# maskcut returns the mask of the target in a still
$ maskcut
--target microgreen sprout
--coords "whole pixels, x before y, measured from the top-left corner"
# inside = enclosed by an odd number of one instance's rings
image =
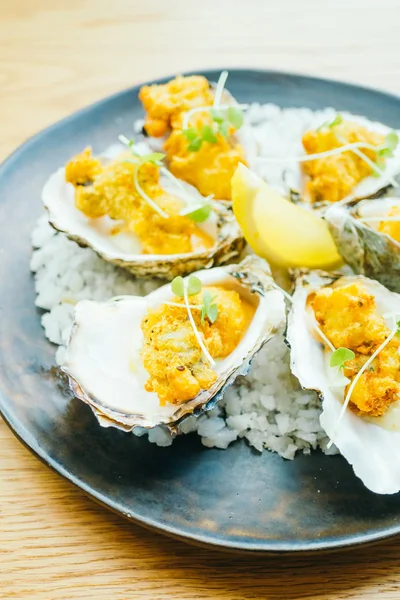
[[[330,448],[334,442],[337,432],[340,423],[351,399],[352,394],[358,381],[363,373],[367,370],[375,359],[380,353],[390,342],[395,336],[400,337],[400,321],[396,321],[396,323],[388,337],[384,341],[375,351],[364,364],[358,372],[352,381],[349,387],[341,410],[338,418],[334,432],[330,441],[327,447]]]
[[[237,130],[241,128],[242,127],[244,118],[243,119],[243,114],[242,110],[235,106],[230,106],[227,111],[227,117],[230,124]]]
[[[201,324],[204,325],[205,317],[209,319],[212,324],[215,322],[218,316],[218,307],[215,301],[217,297],[216,295],[212,296],[211,292],[209,290],[205,290],[203,294],[203,302],[201,308]]]
[[[219,134],[226,138],[229,138],[229,123],[223,121],[214,126],[206,124],[200,129],[190,128],[182,131],[189,143],[188,146],[188,150],[195,152],[199,150],[204,142],[214,144],[218,142],[217,134]]]
[[[380,177],[384,175],[384,170],[386,166],[385,160],[378,152],[386,148],[386,146],[376,147],[377,146],[372,146],[377,155],[375,161],[371,159],[357,147],[350,150],[370,166],[372,173],[372,177]],[[343,144],[341,148],[346,148],[347,142],[340,134],[336,134],[337,139]],[[392,178],[388,178],[393,187],[398,187],[397,182]]]
[[[219,110],[215,108],[210,108],[210,114],[212,119],[215,123],[220,124],[224,122],[224,117],[223,113]]]
[[[344,370],[346,362],[355,359],[355,353],[349,349],[344,347],[340,347],[335,350],[332,354],[330,358],[330,367],[338,367],[339,370]]]
[[[202,223],[208,219],[212,211],[212,205],[208,203],[198,205],[190,206],[183,210],[180,214],[184,216],[187,216],[197,223]]]
[[[380,177],[382,173],[386,166],[386,159],[394,157],[394,151],[397,147],[399,140],[398,134],[394,131],[391,131],[385,138],[385,144],[376,151],[377,156],[375,163],[375,168],[373,171],[372,176],[376,177]],[[393,186],[397,188],[397,185]]]
[[[226,139],[228,139],[229,135],[229,125],[225,120],[223,123],[219,124],[218,129],[218,133]]]
[[[399,141],[399,137],[396,131],[392,131],[386,135],[385,140],[385,146],[378,150],[378,155],[385,158],[389,157],[389,158],[393,157],[394,150],[397,148]]]
[[[158,166],[163,166],[163,161],[165,157],[165,153],[156,152],[145,154],[141,154],[135,147],[134,139],[129,139],[122,135],[118,136],[119,141],[129,148],[136,160],[132,161],[139,165],[149,162],[154,164]]]
[[[346,151],[354,151],[357,149],[369,149],[374,151],[378,154],[388,148],[385,143],[381,146],[375,146],[366,142],[360,142],[346,143],[345,141],[344,145],[333,149],[313,154],[307,154],[296,156],[268,157],[260,156],[255,158],[257,161],[269,163],[280,163],[288,161],[291,162],[307,162],[318,159],[325,158],[332,156],[339,155]]]
[[[296,162],[301,163],[323,158],[327,158],[331,156],[339,155],[347,151],[353,151],[360,148],[373,150],[373,151],[377,152],[386,146],[375,146],[366,142],[354,142],[325,151],[313,154],[306,154],[295,156],[269,157],[260,156],[255,158],[257,161],[269,163]]]
[[[202,290],[202,283],[198,277],[191,275],[188,279],[184,279],[180,276],[176,277],[171,284],[171,288],[173,293],[184,300],[184,305],[187,311],[190,323],[196,338],[202,351],[210,364],[214,366],[215,362],[210,354],[196,326],[191,310],[192,308],[188,301],[189,296],[193,296],[199,294]],[[202,304],[197,307],[201,310],[201,324],[204,325],[204,320],[207,316],[212,324],[218,317],[218,308],[214,301],[215,299],[208,290],[204,290]]]
[[[138,193],[158,214],[164,218],[169,218],[169,215],[159,207],[157,203],[151,198],[148,195],[143,189],[140,184],[138,176],[141,166],[146,163],[150,162],[160,167],[165,156],[163,153],[152,153],[145,155],[141,154],[135,147],[134,140],[126,138],[127,137],[121,134],[118,138],[120,142],[126,146],[131,151],[133,158],[124,162],[131,162],[137,165],[133,175],[134,183],[136,189]]]
[[[348,143],[343,137],[336,133],[336,137],[342,144],[342,146],[318,153],[312,154],[305,154],[300,156],[268,157],[264,157],[260,156],[255,158],[256,161],[273,164],[277,163],[292,162],[302,163],[325,158],[342,154],[344,152],[351,151],[356,154],[369,165],[372,171],[372,176],[377,177],[383,176],[386,165],[385,159],[393,157],[394,150],[398,147],[399,137],[396,131],[391,131],[385,138],[385,142],[380,146],[375,146],[369,143],[360,141],[356,142]],[[375,162],[363,153],[360,149],[368,149],[374,151],[377,156]],[[336,117],[332,122],[323,124],[317,131],[325,127],[337,125],[342,122],[340,117],[338,122]],[[387,181],[394,187],[398,189],[399,185],[395,179],[389,176]],[[349,198],[345,198],[341,203],[347,203]]]
[[[225,85],[228,75],[228,71],[223,71],[220,76],[215,90],[213,106],[206,106],[196,107],[188,111],[184,116],[182,127],[183,133],[188,141],[188,147],[189,151],[198,151],[202,146],[203,142],[214,144],[218,141],[217,135],[221,135],[228,140],[229,137],[229,129],[232,125],[237,131],[243,124],[243,109],[249,108],[249,104],[238,104],[234,105],[226,104],[222,105],[221,101]],[[212,125],[204,125],[199,129],[189,127],[189,123],[192,116],[200,112],[209,112],[211,117]]]
[[[200,293],[202,289],[202,284],[200,280],[200,279],[193,275],[191,275],[188,280],[187,288],[187,292],[189,296],[196,295]]]
[[[202,136],[200,131],[196,129],[192,128],[188,129],[183,130],[183,133],[189,143],[188,148],[191,151],[198,151],[200,148],[203,142]]]
[[[171,288],[174,294],[180,298],[184,298],[186,288],[188,296],[193,296],[199,294],[202,290],[202,284],[199,278],[193,275],[191,275],[188,279],[186,284],[184,279],[181,276],[175,277],[171,284]],[[214,323],[218,315],[218,311],[217,306],[214,301],[218,296],[212,296],[209,290],[205,290],[203,294],[202,304],[196,307],[202,311],[202,317],[201,315],[202,324],[204,324],[204,317],[208,316],[211,322]]]
[[[121,134],[118,136],[118,140],[124,145],[129,148],[132,148],[134,145],[134,139],[132,138],[130,139],[125,136],[126,135]]]
[[[202,140],[213,144],[217,142],[217,137],[214,131],[210,125],[207,124],[202,127],[201,133],[202,137]]]
[[[222,71],[219,77],[215,91],[213,104],[214,108],[218,108],[220,105],[225,86],[229,73],[227,70],[223,70],[225,71]]]
[[[323,123],[320,127],[317,128],[317,132],[319,132],[324,129],[331,129],[336,126],[342,123],[343,119],[342,115],[338,113],[331,121],[327,121]]]
[[[169,218],[169,215],[162,210],[146,193],[141,186],[138,179],[138,173],[141,166],[146,163],[150,163],[154,164],[160,168],[160,172],[171,180],[180,191],[176,194],[184,200],[187,205],[180,213],[181,216],[187,216],[195,222],[200,223],[208,219],[212,211],[212,207],[209,201],[212,197],[208,197],[200,204],[196,196],[195,201],[183,186],[181,181],[174,176],[163,164],[165,154],[159,152],[155,152],[146,154],[141,154],[136,147],[133,139],[129,139],[123,135],[118,136],[119,141],[127,147],[133,155],[133,159],[126,159],[125,162],[131,162],[137,165],[134,175],[134,183],[137,191],[142,198],[159,214],[165,218]],[[193,144],[196,140],[192,137]]]

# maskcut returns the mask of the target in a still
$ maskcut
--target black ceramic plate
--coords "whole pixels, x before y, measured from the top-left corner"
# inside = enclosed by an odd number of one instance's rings
[[[101,429],[88,407],[71,397],[53,368],[55,348],[45,339],[40,323],[40,312],[36,310],[33,280],[29,270],[31,252],[30,233],[42,209],[40,197],[42,187],[49,174],[89,143],[98,152],[113,142],[119,133],[131,130],[132,122],[142,114],[135,87],[104,100],[62,121],[31,139],[13,154],[0,169],[0,407],[4,417],[17,436],[46,463],[98,501],[127,518],[186,540],[230,549],[267,552],[332,549],[384,538],[400,531],[400,496],[375,496],[356,478],[348,464],[340,456],[328,457],[318,452],[287,461],[272,453],[257,454],[243,442],[234,443],[227,451],[203,448],[197,436],[183,436],[167,449],[159,448],[143,439],[112,429]],[[283,106],[322,108],[328,106],[361,114],[400,129],[400,100],[394,96],[341,83],[279,73],[249,70],[230,70],[229,89],[239,101],[273,102]],[[217,80],[218,72],[204,73],[210,80]]]

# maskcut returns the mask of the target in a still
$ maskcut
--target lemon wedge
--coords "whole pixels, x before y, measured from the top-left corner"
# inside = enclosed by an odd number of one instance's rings
[[[256,254],[266,259],[273,265],[288,268],[292,267],[321,268],[328,269],[338,267],[342,262],[326,223],[312,211],[301,207],[292,203],[281,195],[242,164],[239,164],[232,179],[232,203],[235,216],[243,232],[245,238]]]

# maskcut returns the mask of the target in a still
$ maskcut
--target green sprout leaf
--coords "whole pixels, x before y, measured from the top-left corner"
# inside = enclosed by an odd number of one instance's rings
[[[204,204],[204,205],[194,209],[192,212],[186,213],[186,217],[187,216],[195,222],[200,223],[206,221],[209,217],[212,211],[212,207],[211,204]]]
[[[239,129],[243,124],[243,114],[242,110],[234,106],[230,106],[227,112],[227,116],[229,121],[235,129]]]
[[[183,298],[184,296],[184,281],[182,277],[178,276],[179,277],[175,277],[171,283],[171,288],[173,293],[178,297]]]
[[[217,138],[211,126],[209,125],[204,125],[202,129],[201,134],[202,140],[213,144],[217,142]]]
[[[194,141],[194,140],[199,138],[200,137],[199,132],[197,129],[191,128],[187,128],[189,129],[185,129],[183,132],[186,138],[189,142]]]
[[[324,129],[331,129],[336,126],[342,123],[343,119],[342,115],[338,113],[332,121],[328,121],[323,123],[319,128],[318,126],[317,132],[319,132]]]
[[[386,166],[386,161],[384,156],[380,155],[380,153],[379,152],[375,162],[375,163],[379,169],[384,170]],[[381,175],[378,171],[374,170],[371,175],[376,178],[379,178]]]
[[[392,131],[386,136],[385,141],[385,143],[386,147],[392,151],[394,151],[397,147],[399,142],[399,138],[398,134],[394,131]]]
[[[217,304],[211,304],[207,313],[207,315],[212,324],[213,323],[216,321],[216,320],[218,316],[218,308]]]
[[[119,135],[118,138],[121,143],[125,145],[138,160],[136,161],[131,161],[127,160],[124,162],[135,162],[140,165],[149,162],[153,163],[159,166],[159,163],[165,158],[165,154],[157,152],[151,153],[144,155],[140,154],[137,150],[133,138],[129,139],[123,135]]]
[[[380,157],[389,158],[393,157],[394,150],[397,148],[399,140],[398,134],[394,130],[385,137],[385,146],[376,152]]]
[[[340,347],[333,352],[330,358],[330,367],[337,367],[342,370],[345,366],[345,362],[346,362],[355,358],[355,353],[351,350],[344,347]]]
[[[389,158],[393,157],[393,151],[389,148],[382,148],[377,152],[378,156],[385,158]]]
[[[189,143],[188,148],[191,151],[195,152],[199,150],[201,148],[203,141],[201,138],[197,138]]]
[[[190,128],[183,130],[183,134],[184,134],[189,143],[188,147],[189,151],[194,151],[194,152],[199,150],[203,142],[202,135],[200,131],[194,128]]]
[[[397,328],[396,335],[400,340],[400,320],[398,321],[397,322]]]
[[[330,128],[334,127],[342,123],[343,122],[343,118],[341,114],[338,113],[331,123],[329,125]]]
[[[229,136],[229,126],[227,122],[222,122],[224,123],[220,123],[218,127],[218,133],[219,133],[224,137],[227,139]]]
[[[202,286],[200,279],[193,275],[191,275],[188,280],[187,289],[188,295],[191,296],[200,293]]]
[[[123,144],[129,148],[132,148],[134,145],[134,140],[133,138],[129,139],[125,136],[121,134],[121,135],[118,136],[119,141]]]
[[[149,162],[159,166],[159,163],[165,158],[165,154],[156,152],[153,153],[145,155],[137,155],[139,159],[140,164],[148,163]]]
[[[210,290],[205,290],[203,296],[203,303],[201,309],[201,324],[204,325],[205,318],[208,317],[211,323],[215,322],[218,316],[218,307],[215,302],[216,296],[212,296]]]
[[[225,120],[223,115],[222,112],[214,108],[213,107],[210,111],[211,117],[213,121],[219,124],[223,123],[224,121]]]

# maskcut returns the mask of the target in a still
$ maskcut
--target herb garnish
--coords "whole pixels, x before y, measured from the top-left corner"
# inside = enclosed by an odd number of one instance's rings
[[[330,367],[336,367],[340,370],[345,368],[345,362],[355,359],[355,353],[349,349],[344,347],[340,347],[335,350],[332,354],[330,358]]]
[[[211,323],[215,322],[218,316],[218,307],[215,301],[217,297],[216,295],[213,296],[209,290],[204,290],[202,301],[202,304],[191,308],[196,308],[201,310],[201,324],[204,325],[205,316],[206,318],[207,316]],[[187,281],[186,287],[188,296],[193,296],[199,294],[202,289],[202,284],[199,278],[191,274]],[[180,275],[171,282],[171,288],[174,294],[180,298],[184,298],[185,281]]]
[[[243,122],[243,112],[237,107],[230,106],[226,111],[227,118],[224,117],[222,112],[213,110],[215,111],[211,112],[212,125],[206,124],[200,129],[192,128],[185,129],[182,131],[189,143],[188,148],[191,151],[199,151],[204,141],[213,144],[218,142],[217,134],[222,135],[226,140],[229,136],[229,127],[230,125],[234,126],[236,130],[242,126]]]
[[[141,166],[146,163],[150,163],[154,164],[160,168],[160,172],[167,176],[170,180],[174,182],[180,191],[179,197],[182,197],[182,192],[187,205],[180,213],[181,216],[186,216],[198,223],[202,223],[208,219],[212,211],[212,206],[209,201],[211,197],[205,198],[203,202],[199,203],[198,198],[195,202],[190,199],[186,199],[188,195],[180,180],[173,176],[173,174],[164,166],[163,161],[166,155],[159,152],[155,152],[143,155],[135,147],[134,139],[128,139],[125,135],[120,135],[118,139],[122,143],[130,150],[134,158],[132,160],[128,159],[124,162],[132,162],[138,166],[134,174],[134,182],[138,193],[156,212],[165,218],[169,218],[169,215],[162,210],[146,193],[140,185],[138,178],[138,173]],[[191,143],[196,143],[195,134]],[[187,130],[191,132],[196,130]]]
[[[204,202],[206,203],[200,205],[198,204],[194,206],[186,208],[179,213],[183,216],[187,216],[193,220],[194,222],[201,223],[208,219],[212,211],[212,204]]]
[[[337,155],[350,151],[356,154],[370,166],[372,171],[371,176],[376,177],[383,176],[386,165],[385,158],[390,158],[394,156],[394,151],[397,147],[399,142],[399,137],[396,131],[390,131],[385,138],[385,143],[380,146],[375,146],[372,144],[362,141],[349,143],[341,136],[336,132],[337,138],[343,145],[329,150],[312,154],[305,154],[300,156],[268,157],[259,156],[254,159],[258,162],[263,162],[272,164],[286,162],[296,162],[301,163],[319,159],[326,158]],[[333,121],[325,123],[316,130],[319,131],[324,127],[332,127],[342,122],[342,118],[340,115],[340,119],[335,118]],[[377,156],[375,162],[363,153],[360,149],[369,149],[375,152]],[[395,188],[400,187],[394,177],[388,176],[388,183]],[[350,200],[346,198],[339,202],[345,203]]]
[[[379,156],[391,158],[395,149],[397,148],[399,141],[399,137],[396,131],[392,131],[386,135],[385,140],[385,146],[378,150],[377,153]]]
[[[320,127],[318,127],[316,131],[319,132],[324,129],[331,129],[336,126],[342,123],[343,122],[343,118],[341,114],[337,113],[333,120],[324,122]]]
[[[188,141],[188,150],[195,152],[199,150],[204,142],[215,144],[218,140],[217,136],[222,135],[225,139],[229,139],[229,129],[232,125],[237,131],[243,124],[243,109],[249,108],[247,104],[227,105],[220,103],[228,73],[227,71],[222,71],[216,87],[213,106],[196,107],[188,111],[184,117],[182,127],[183,133]],[[209,112],[213,123],[204,125],[199,129],[189,127],[189,122],[192,115],[199,112]]]
[[[181,276],[175,277],[171,283],[171,288],[174,294],[180,298],[184,298],[185,285],[189,296],[196,295],[201,292],[202,286],[201,281],[195,275],[191,275],[186,284],[185,281]]]
[[[204,325],[205,317],[209,317],[208,318],[212,324],[215,322],[218,316],[218,307],[215,301],[217,297],[216,295],[212,296],[210,290],[205,290],[203,294],[203,302],[201,306],[201,324]]]
[[[397,147],[399,140],[398,134],[394,130],[385,136],[385,144],[375,152],[377,155],[375,163],[378,168],[373,171],[372,176],[377,177],[381,175],[380,171],[384,170],[386,166],[386,158],[392,158],[394,155],[394,151]]]
[[[240,129],[243,124],[244,119],[243,116],[243,111],[239,108],[235,106],[230,106],[227,111],[227,117],[229,122],[236,130]]]
[[[352,381],[349,387],[341,410],[338,418],[334,432],[329,443],[327,447],[330,448],[334,442],[338,428],[343,416],[346,411],[355,387],[361,376],[370,366],[375,359],[380,353],[389,343],[393,338],[395,336],[400,337],[400,321],[397,321],[395,326],[389,335],[379,347],[375,351],[364,364],[358,372]]]
[[[184,279],[180,276],[176,277],[171,283],[172,292],[177,296],[184,299],[184,305],[187,311],[190,322],[195,336],[204,354],[211,365],[216,364],[204,343],[200,333],[197,328],[191,310],[192,307],[189,304],[188,297],[196,295],[200,293],[202,289],[202,283],[198,277],[191,275],[188,279]],[[209,319],[211,323],[215,322],[218,316],[218,308],[215,302],[216,296],[212,296],[209,290],[205,290],[203,294],[202,304],[192,308],[197,308],[201,310],[201,323],[204,327],[205,317]]]
[[[372,172],[371,175],[376,178],[381,177],[386,167],[386,158],[393,157],[393,153],[397,146],[399,140],[398,135],[395,131],[391,131],[386,135],[384,144],[378,147],[371,144],[359,145],[349,148],[354,144],[348,144],[346,140],[340,135],[336,133],[337,139],[343,144],[342,151],[347,149],[350,150],[370,166]],[[362,147],[372,149],[376,154],[375,161],[371,159],[363,152],[359,148]],[[331,128],[335,125],[339,124],[343,122],[342,116],[339,113],[329,126]],[[392,178],[390,182],[394,187],[398,187],[397,183]]]

